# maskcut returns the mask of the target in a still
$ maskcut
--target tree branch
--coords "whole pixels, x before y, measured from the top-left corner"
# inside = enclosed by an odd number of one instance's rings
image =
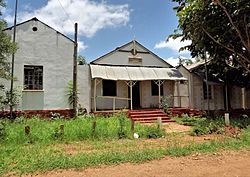
[[[247,39],[247,44],[250,49],[250,44],[249,31],[248,33],[249,29],[248,31],[248,25],[246,19],[247,17],[245,13],[244,18],[245,31]]]
[[[230,48],[216,40],[212,35],[207,32],[209,31],[206,31],[202,26],[202,29],[206,34],[209,38],[211,38],[214,42],[223,47],[229,51],[236,54],[242,59],[244,60],[242,61],[239,60],[239,63],[242,64],[242,65],[250,74],[250,69],[245,63],[245,62],[250,64],[250,60],[243,55],[239,53],[237,53],[234,49]]]
[[[240,31],[234,23],[232,19],[225,6],[223,6],[221,2],[219,1],[221,0],[218,0],[217,3],[223,10],[227,16],[231,24],[236,31],[238,35],[238,36],[245,47],[247,50],[249,54],[250,52],[250,48],[246,42],[244,40],[243,36],[242,36]]]

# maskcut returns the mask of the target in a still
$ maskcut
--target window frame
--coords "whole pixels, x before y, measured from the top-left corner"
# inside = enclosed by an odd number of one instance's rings
[[[44,67],[41,65],[24,65],[23,74],[23,90],[25,91],[29,90],[34,91],[39,91],[43,90],[44,84],[44,80],[43,82],[44,76]],[[29,75],[27,70],[29,70],[33,73]],[[31,81],[30,81],[30,77],[31,77]],[[37,77],[37,81],[35,80]],[[41,71],[38,70],[40,69]],[[29,83],[30,82],[31,82],[31,84]],[[39,83],[36,83],[37,82]]]
[[[152,79],[151,81],[151,96],[159,96],[159,90],[158,86]],[[161,84],[160,88],[161,86],[160,90],[161,88],[161,95],[160,96],[163,96],[164,95],[164,91],[163,86],[165,84]]]

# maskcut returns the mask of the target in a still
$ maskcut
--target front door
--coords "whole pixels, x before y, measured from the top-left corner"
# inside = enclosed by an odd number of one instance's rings
[[[140,83],[138,80],[136,83],[132,88],[132,99],[133,109],[137,109],[141,107],[140,102]],[[130,96],[130,87],[128,87],[128,88],[129,98]]]

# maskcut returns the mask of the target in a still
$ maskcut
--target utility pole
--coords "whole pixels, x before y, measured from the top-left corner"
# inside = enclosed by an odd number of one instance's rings
[[[14,76],[14,65],[15,57],[15,53],[12,54],[12,55],[11,76],[10,94],[10,119],[13,119],[13,92]],[[16,28],[17,12],[18,0],[16,0],[15,7],[14,21],[13,34],[13,43],[17,42],[16,41]]]
[[[77,50],[78,46],[77,42],[78,34],[78,25],[79,24],[75,23],[75,27],[74,44],[74,49],[73,66],[73,116],[76,117],[77,115]]]

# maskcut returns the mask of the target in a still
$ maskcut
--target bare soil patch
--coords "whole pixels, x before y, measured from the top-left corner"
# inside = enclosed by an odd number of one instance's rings
[[[53,171],[42,174],[37,174],[33,176],[43,177],[60,177],[64,176],[77,177],[118,177],[167,177],[204,177],[202,176],[211,177],[217,177],[215,176],[224,177],[250,177],[250,170],[249,166],[250,162],[250,150],[245,150],[236,152],[230,151],[226,152],[226,151],[221,152],[212,154],[205,154],[201,155],[199,154],[183,157],[167,157],[161,160],[156,160],[149,162],[141,164],[134,164],[128,163],[115,166],[104,166],[97,168],[91,168],[76,170],[73,169],[69,170],[63,170]]]
[[[172,122],[164,125],[164,129],[165,129],[167,133],[171,133],[184,132],[188,132],[191,128],[191,126],[182,125],[175,122]]]
[[[223,141],[226,137],[224,135],[216,134],[207,135],[199,136],[192,136],[185,132],[182,133],[170,134],[165,135],[167,136],[163,138],[153,139],[146,139],[130,140],[126,139],[117,141],[117,140],[110,141],[101,143],[101,146],[98,146],[91,144],[87,141],[77,142],[66,144],[56,144],[51,146],[54,150],[59,151],[65,152],[69,155],[75,155],[79,153],[92,153],[103,152],[120,151],[127,152],[135,149],[138,150],[148,149],[163,148],[174,146],[180,146],[182,147],[191,143],[196,143],[196,144],[205,142],[215,140]]]

